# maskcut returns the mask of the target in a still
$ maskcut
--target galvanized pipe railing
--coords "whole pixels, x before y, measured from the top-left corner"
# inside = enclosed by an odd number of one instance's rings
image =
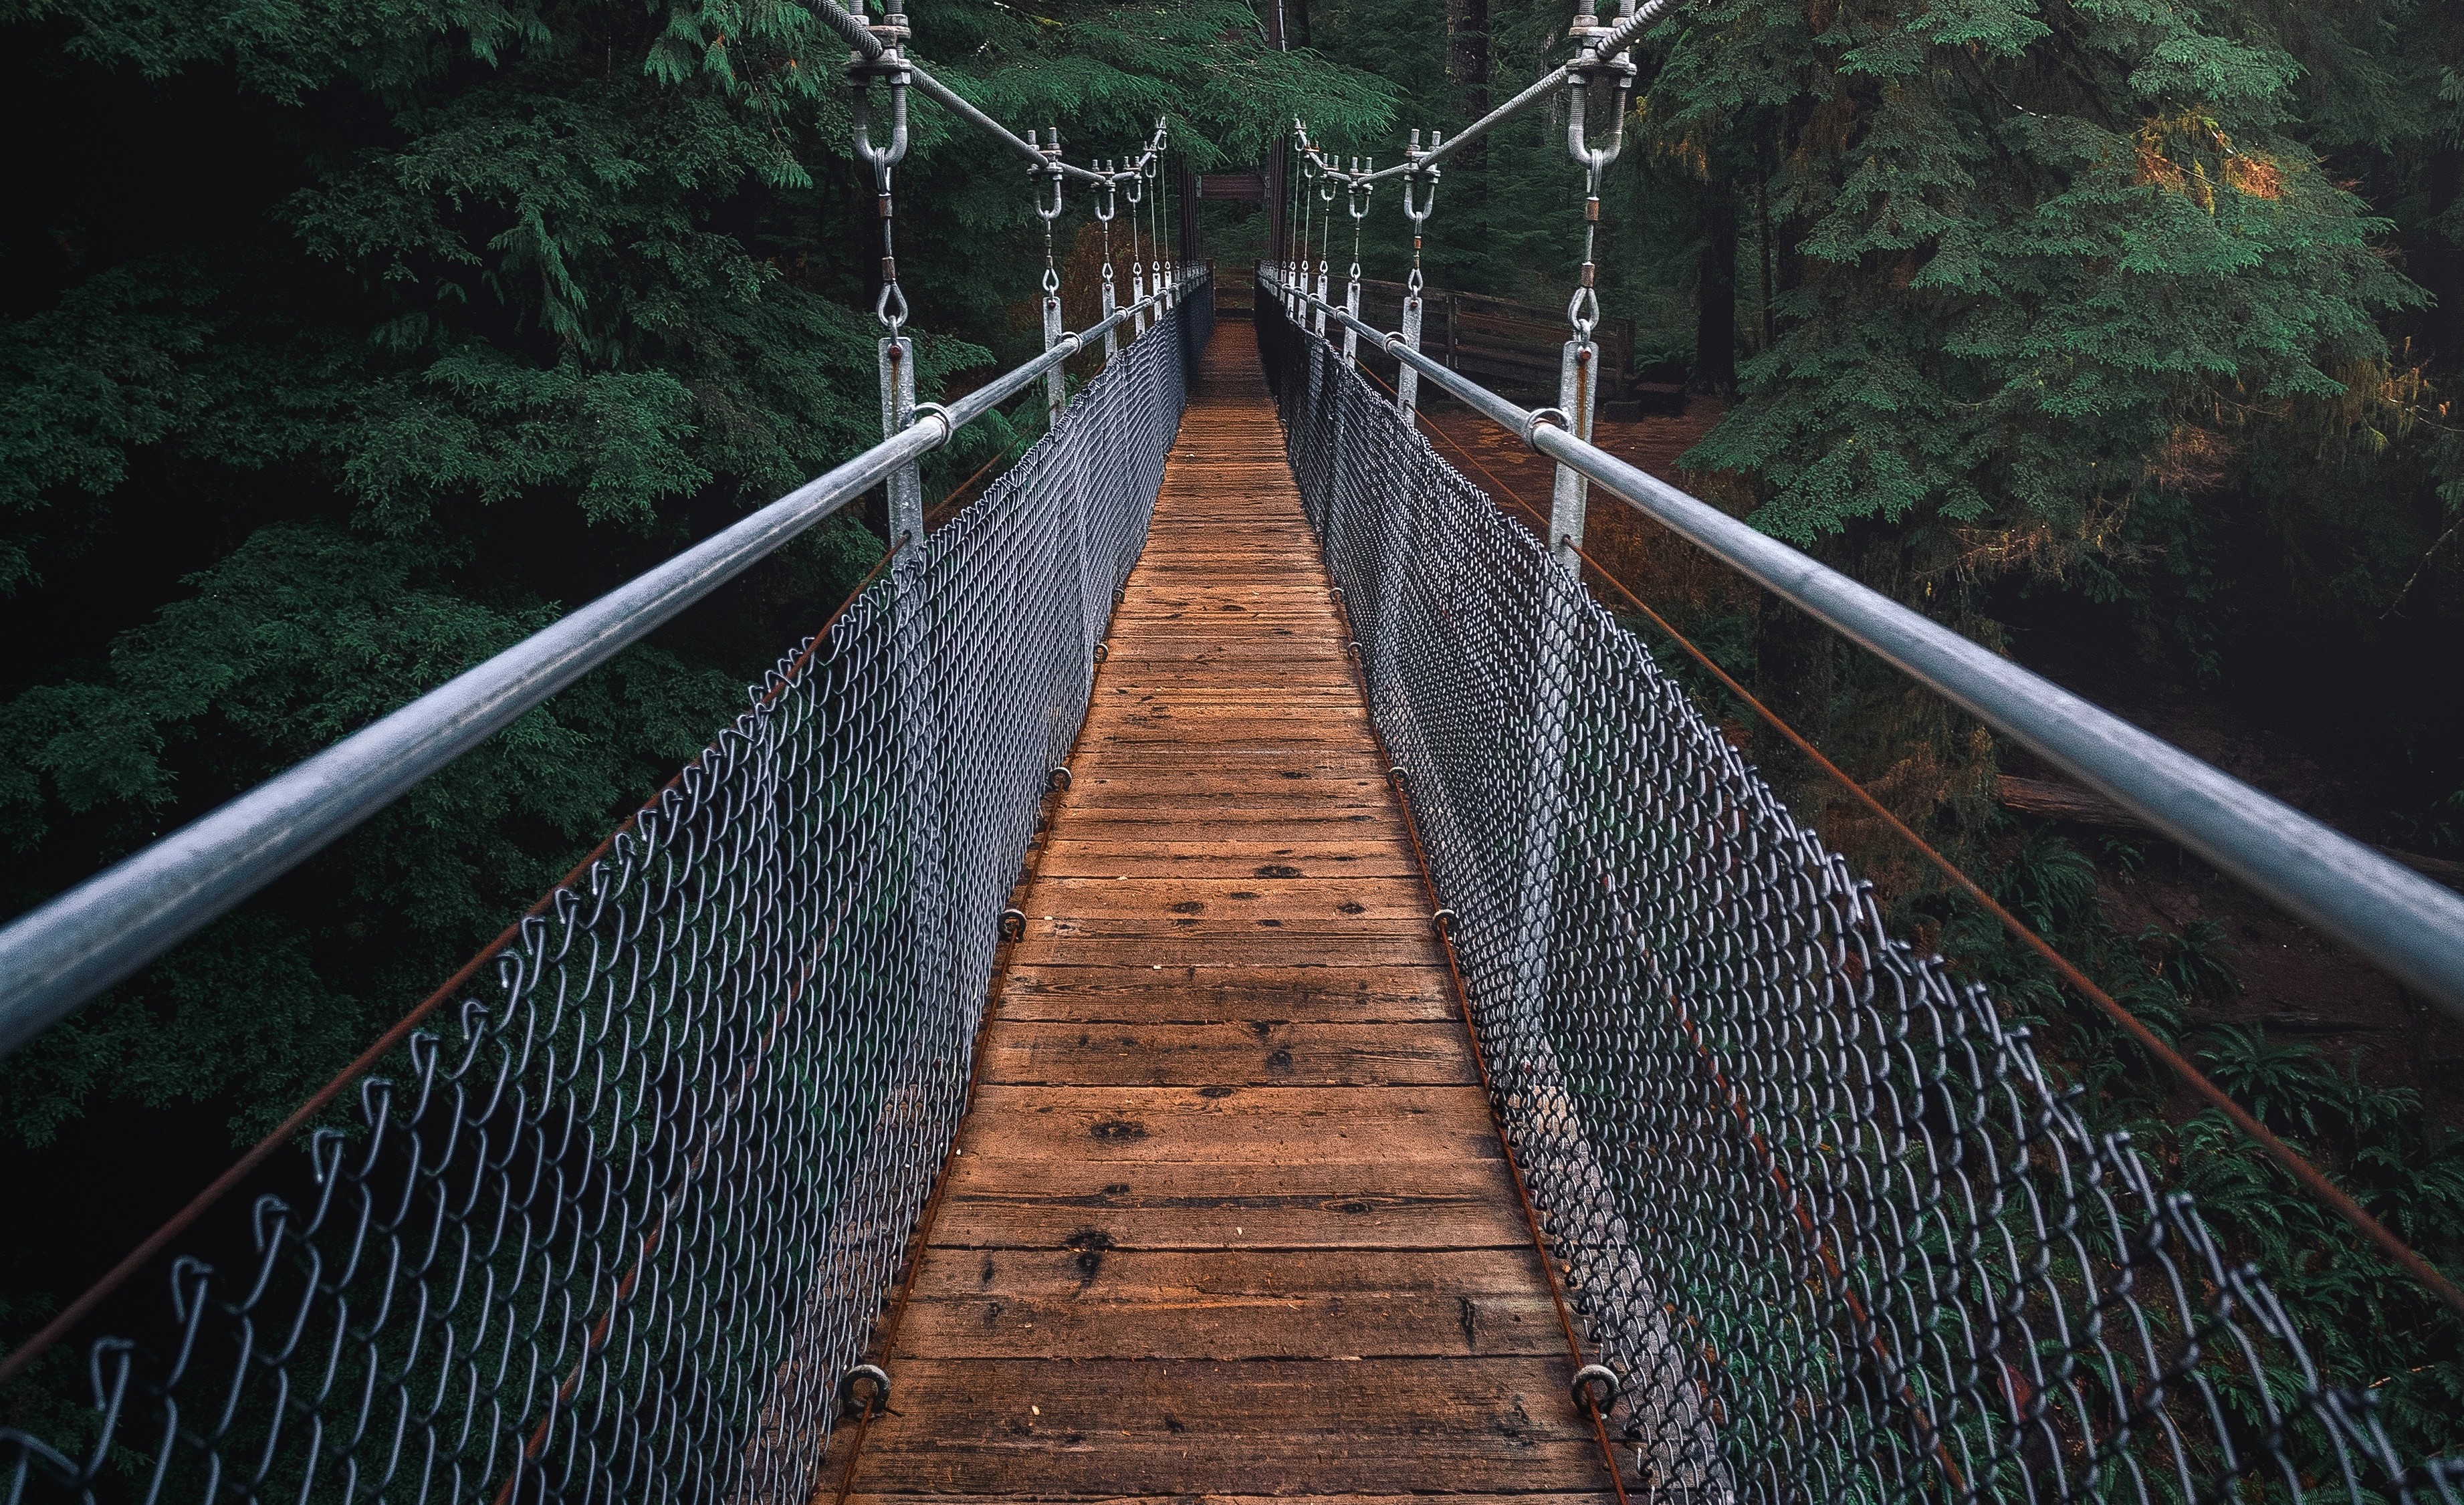
[[[718,586],[845,507],[904,465],[908,466],[1165,295],[1160,289],[948,406],[920,405],[916,423],[745,518],[14,921],[0,932],[0,1059],[240,903],[528,711],[648,635]]]
[[[1291,290],[1309,306],[1325,310],[1329,321],[1376,340],[1387,354],[1533,447],[1621,497],[1639,511],[2070,774],[2289,913],[2357,951],[2410,990],[2464,1018],[2464,899],[2343,835],[1713,507],[1567,432],[1549,410],[1529,410],[1495,395],[1408,345],[1401,334],[1377,330],[1301,288]],[[1271,267],[1257,273],[1268,286],[1284,291]]]

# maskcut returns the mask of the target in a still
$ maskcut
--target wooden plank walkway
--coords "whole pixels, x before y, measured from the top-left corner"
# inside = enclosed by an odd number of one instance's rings
[[[1129,581],[1063,796],[1019,902],[1028,926],[997,977],[980,1080],[891,1359],[895,1409],[869,1426],[847,1497],[869,1501],[1419,1495],[1588,1505],[1612,1499],[1595,1438],[1567,1395],[1573,1364],[1483,1094],[1400,814],[1385,780],[1311,533],[1301,513],[1247,325],[1228,322],[1214,339],[1169,466],[1149,547]],[[824,1490],[846,1490],[849,1427],[840,1430]]]

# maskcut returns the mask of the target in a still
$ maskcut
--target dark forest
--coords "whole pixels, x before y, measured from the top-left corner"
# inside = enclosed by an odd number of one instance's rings
[[[10,854],[0,905],[21,913],[876,440],[873,186],[851,154],[841,41],[791,1],[0,0],[19,76],[7,99],[14,186],[0,228],[0,791]],[[2443,882],[2464,887],[2464,9],[2433,0],[1699,0],[1645,38],[1622,153],[1602,188],[1599,301],[1662,411],[1604,425],[1610,442],[1665,448],[1692,491]],[[878,517],[844,515],[766,561],[0,1067],[0,1350],[15,1345],[546,888],[743,706],[746,685],[825,619],[883,554]],[[2022,751],[1639,519],[1594,500],[1599,560],[2446,1273],[2464,1278],[2464,1028],[2126,819],[2076,801]],[[1509,0],[1283,0],[1284,53],[1250,5],[914,0],[915,52],[1011,126],[1058,125],[1072,161],[1132,153],[1159,117],[1197,173],[1255,172],[1298,117],[1330,152],[1393,162],[1407,128],[1455,130],[1566,55],[1567,6]],[[2464,1444],[2464,1329],[1733,702],[1672,654],[1673,670],[1805,818],[1878,884],[1896,925],[1990,986],[2106,1129],[2127,1130],[2241,1254],[2261,1260],[2334,1369],[2370,1386],[2399,1450],[2417,1456]],[[919,103],[898,229],[927,395],[948,400],[1035,352],[1044,236],[1023,174]],[[1422,253],[1430,285],[1561,309],[1583,253],[1583,179],[1545,108],[1448,164]],[[1270,250],[1261,205],[1196,204],[1199,249],[1227,284]],[[928,499],[1013,452],[1042,415],[1023,403],[927,462]],[[46,1426],[82,1360],[64,1347],[0,1401],[0,1425]],[[1057,229],[1073,328],[1085,323],[1098,232],[1078,194]],[[1363,223],[1366,273],[1400,280],[1411,230],[1390,192]],[[1546,499],[1539,462],[1503,457],[1504,484]],[[1471,446],[1479,424],[1433,400],[1431,419]]]

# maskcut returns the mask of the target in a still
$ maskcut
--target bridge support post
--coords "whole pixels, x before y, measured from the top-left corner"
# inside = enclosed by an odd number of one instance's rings
[[[1116,311],[1115,277],[1110,229],[1117,211],[1117,187],[1109,180],[1096,203],[1095,216],[1102,228],[1103,249],[1103,263],[1101,271],[1100,306],[1105,324],[1104,344],[1104,365],[1108,370],[1117,358],[1118,348],[1115,330],[1110,323],[1111,316]],[[1101,164],[1108,175],[1117,170],[1117,161],[1108,161]]]
[[[1061,301],[1057,292],[1048,292],[1043,299],[1042,312],[1044,349],[1048,352],[1059,343],[1063,333]],[[1046,372],[1045,380],[1048,423],[1057,421],[1067,402],[1066,375],[1061,364],[1056,364]]]
[[[1575,552],[1583,543],[1589,481],[1571,468],[1560,463],[1554,475],[1548,548],[1560,566],[1578,578],[1580,566]],[[1586,338],[1568,341],[1563,346],[1558,405],[1573,435],[1587,442],[1592,438],[1596,393],[1597,345]]]
[[[913,425],[915,403],[913,346],[912,339],[901,336],[877,340],[881,392],[882,431],[886,440]],[[920,473],[917,463],[910,462],[894,470],[885,482],[888,521],[892,545],[904,538],[919,547],[924,538]]]
[[[1351,377],[1349,364],[1337,364],[1331,344],[1311,350],[1312,364],[1324,370],[1319,395],[1331,407],[1327,453],[1325,513],[1321,529],[1324,555],[1331,568],[1342,557],[1341,539],[1348,531],[1344,518],[1351,479],[1356,468],[1347,462],[1346,434],[1351,425],[1350,409],[1356,380]],[[1342,582],[1354,588],[1360,583],[1356,578]]]
[[[885,482],[891,541],[905,540],[890,570],[892,648],[887,688],[894,709],[897,819],[903,828],[904,883],[908,930],[904,959],[898,963],[923,1010],[916,1028],[891,1074],[893,1095],[923,1097],[935,1077],[964,1076],[972,1036],[955,961],[941,778],[943,727],[935,693],[934,634],[928,592],[928,555],[919,469],[912,461],[892,472]],[[914,342],[901,335],[878,340],[882,422],[885,438],[913,426],[916,415]],[[943,1122],[885,1135],[878,1174],[912,1177],[944,1154],[954,1123]],[[893,1277],[906,1231],[901,1227],[883,1237],[877,1230],[864,1254],[879,1283]],[[924,1193],[917,1189],[910,1206],[919,1206]]]
[[[1108,369],[1117,358],[1118,351],[1115,332],[1109,321],[1116,310],[1115,295],[1110,262],[1105,266],[1101,288],[1100,302],[1101,314],[1107,325],[1104,336],[1105,364]],[[1053,338],[1047,325],[1047,343]]]
[[[1356,260],[1353,265],[1348,284],[1345,308],[1348,315],[1354,318],[1359,316],[1361,294],[1360,268]],[[1344,330],[1342,354],[1347,369],[1357,364],[1357,331],[1348,324]]]
[[[1412,425],[1417,404],[1419,370],[1407,362],[1400,362],[1396,387],[1397,406],[1408,434]],[[1402,306],[1401,333],[1406,348],[1418,352],[1421,346],[1421,332],[1424,304],[1417,290],[1407,294]]]

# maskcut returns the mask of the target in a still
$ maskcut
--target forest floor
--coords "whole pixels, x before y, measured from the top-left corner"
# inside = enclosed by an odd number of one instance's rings
[[[2464,1127],[2464,1026],[2408,994],[2389,979],[2173,844],[2145,831],[2114,831],[2065,823],[2061,831],[2097,863],[2100,900],[2112,926],[2128,935],[2155,927],[2178,933],[2194,919],[2218,920],[2232,943],[2243,992],[2228,1004],[2200,1006],[2190,1014],[2191,1030],[2224,1024],[2264,1024],[2271,1040],[2308,1043],[2339,1072],[2359,1053],[2364,1080],[2417,1089],[2430,1115]],[[2321,741],[2318,730],[2279,723],[2212,689],[2131,664],[2038,662],[2023,639],[2020,658],[2027,665],[2234,776],[2365,841],[2389,841],[2379,780],[2366,766]],[[1586,522],[1586,547],[1595,559],[1660,606],[1672,595],[1690,603],[1737,589],[1723,568],[1595,489]],[[1549,507],[1553,464],[1461,406],[1425,412],[1441,454],[1485,489],[1512,491],[1528,523]],[[1682,475],[1676,461],[1716,423],[1726,404],[1697,395],[1683,415],[1596,425],[1595,440],[1603,448],[1676,484],[1700,484],[1702,477]],[[2002,773],[2041,779],[2056,774],[2007,741],[2000,746]]]

